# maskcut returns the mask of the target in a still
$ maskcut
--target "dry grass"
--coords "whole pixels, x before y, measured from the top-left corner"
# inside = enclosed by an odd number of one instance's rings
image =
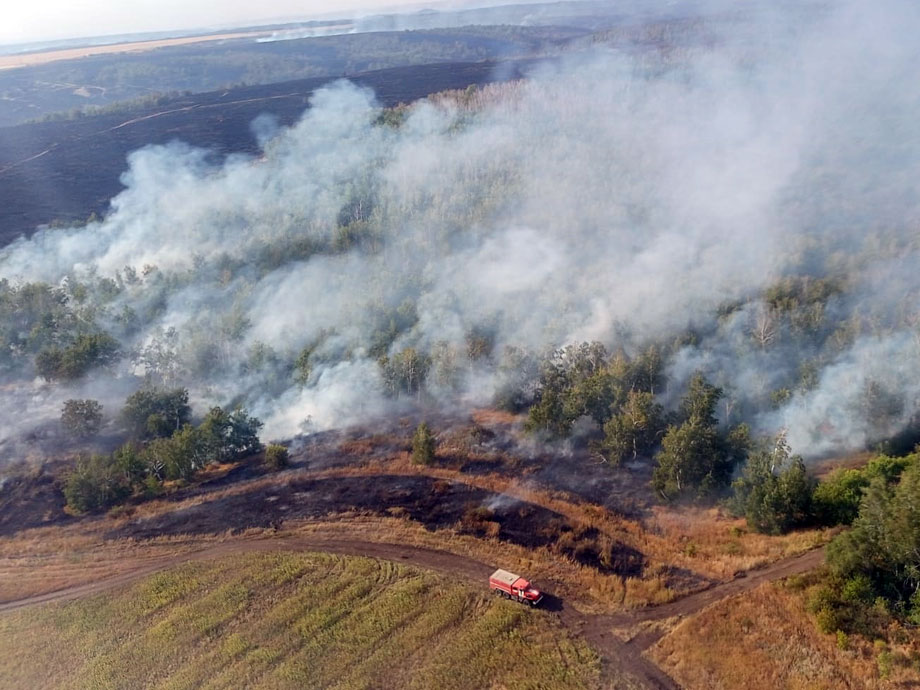
[[[501,564],[556,583],[559,595],[574,599],[586,611],[607,611],[664,603],[688,591],[685,584],[675,588],[667,573],[674,565],[715,580],[729,578],[737,572],[805,551],[828,537],[824,532],[800,532],[778,538],[750,533],[741,521],[727,518],[716,510],[657,508],[647,526],[560,491],[552,491],[523,479],[500,474],[470,475],[446,467],[422,467],[412,464],[407,453],[399,452],[395,456],[336,469],[269,476],[177,500],[156,499],[110,515],[60,527],[38,528],[0,539],[0,599],[9,601],[124,572],[147,560],[192,550],[217,539],[238,538],[230,535],[180,536],[142,541],[105,539],[105,534],[138,519],[149,518],[227,497],[266,489],[291,479],[316,479],[383,475],[424,476],[443,482],[458,482],[545,508],[564,516],[575,528],[596,530],[602,541],[622,543],[641,552],[648,561],[641,578],[604,574],[560,555],[560,548],[527,548],[496,539],[496,530],[484,516],[459,521],[456,529],[433,532],[407,519],[398,508],[390,509],[390,519],[347,513],[313,521],[285,523],[288,529],[330,530],[348,535],[358,530],[364,539],[382,542],[405,541],[467,555],[483,562]]]
[[[920,680],[917,670],[904,662],[908,658],[905,652],[852,637],[838,642],[837,636],[821,634],[805,609],[804,594],[785,588],[782,584],[770,583],[743,595],[722,601],[682,623],[650,651],[651,657],[687,690],[774,690],[781,687],[790,690],[884,690],[897,687],[916,687]],[[891,654],[894,660],[888,680],[880,677],[879,655],[883,652]],[[920,635],[915,631],[901,635],[915,648],[920,643]]]
[[[473,424],[441,435],[439,466],[424,467],[413,464],[399,434],[368,436],[343,442],[338,451],[347,466],[315,471],[294,470],[208,490],[182,498],[182,494],[151,500],[99,518],[86,519],[64,526],[34,529],[0,539],[0,599],[8,600],[38,594],[133,569],[140,562],[190,550],[219,539],[236,539],[240,535],[175,536],[141,543],[126,539],[110,540],[105,535],[128,528],[133,520],[144,520],[234,496],[257,495],[290,481],[383,476],[421,476],[435,480],[434,488],[463,484],[553,511],[565,518],[552,542],[545,547],[527,548],[501,540],[498,523],[479,513],[460,516],[455,527],[434,532],[407,518],[407,510],[393,505],[384,517],[349,512],[313,520],[286,520],[285,531],[321,529],[351,535],[357,529],[365,539],[388,543],[403,540],[518,569],[548,584],[586,610],[599,612],[664,603],[717,580],[730,579],[738,570],[748,570],[807,550],[829,538],[827,531],[802,531],[778,538],[751,533],[742,520],[731,519],[715,509],[657,507],[643,520],[629,519],[578,497],[538,483],[517,469],[515,458],[496,455],[465,439],[493,428],[505,434],[520,421],[517,417],[490,409],[473,413]],[[594,546],[600,552],[620,544],[640,552],[647,561],[640,577],[601,573],[595,568],[576,562],[578,548]],[[497,459],[496,471],[482,474],[462,473],[459,468],[469,459]],[[201,480],[219,478],[236,466],[215,466]]]
[[[834,530],[820,529],[798,530],[782,536],[771,536],[757,533],[748,528],[744,519],[730,517],[718,508],[656,506],[652,509],[654,516],[648,523],[648,528],[658,536],[662,556],[672,564],[697,572],[717,580],[730,578],[734,573],[758,568],[779,560],[800,554],[827,542],[834,535]]]
[[[247,38],[254,38],[264,36],[271,32],[260,31],[256,32],[246,32],[228,33],[216,35],[196,36],[148,41],[132,42],[37,52],[17,55],[0,56],[0,70],[4,70],[39,65],[56,61],[77,59],[93,55],[133,52],[142,52],[167,47],[207,42]]]
[[[144,541],[126,540],[106,541],[93,531],[79,532],[71,528],[41,528],[0,540],[0,601],[10,601],[46,593],[107,578],[134,570],[178,554],[190,552],[211,540],[183,537],[165,537]]]
[[[878,456],[878,452],[866,451],[862,451],[824,459],[813,464],[811,468],[812,473],[819,479],[823,479],[832,472],[837,469],[861,469],[865,467],[869,461]]]
[[[598,657],[583,643],[572,638],[551,615],[516,605],[435,574],[392,563],[323,554],[287,554],[240,555],[209,563],[197,563],[156,574],[114,594],[0,615],[0,665],[4,670],[3,685],[26,688],[230,688],[247,687],[286,688],[591,688],[600,686]]]

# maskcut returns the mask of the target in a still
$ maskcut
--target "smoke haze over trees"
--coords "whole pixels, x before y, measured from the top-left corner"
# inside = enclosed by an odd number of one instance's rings
[[[465,406],[492,402],[497,395],[526,406],[539,398],[539,360],[565,344],[596,341],[635,358],[653,343],[662,346],[664,384],[641,404],[674,410],[696,371],[723,391],[715,412],[722,426],[746,421],[757,434],[786,429],[791,451],[806,457],[882,441],[914,425],[920,406],[920,291],[918,213],[920,83],[915,77],[920,9],[895,1],[841,4],[818,12],[764,11],[741,17],[709,45],[634,57],[601,48],[542,66],[525,82],[415,105],[395,124],[382,121],[372,93],[342,81],[318,92],[298,125],[280,130],[268,118],[253,123],[265,155],[221,161],[181,143],[143,149],[130,155],[123,191],[104,220],[79,228],[43,231],[0,252],[0,316],[5,406],[12,411],[6,441],[59,413],[66,399],[95,399],[111,410],[144,380],[163,389],[187,385],[194,409],[242,404],[264,421],[267,440],[363,420],[418,401]]]

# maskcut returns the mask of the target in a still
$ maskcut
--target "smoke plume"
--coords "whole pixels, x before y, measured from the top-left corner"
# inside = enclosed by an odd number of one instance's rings
[[[114,392],[144,374],[190,388],[198,407],[239,401],[266,421],[265,435],[273,439],[368,419],[419,400],[456,404],[488,403],[499,384],[499,359],[506,346],[538,353],[566,343],[593,339],[630,352],[650,342],[680,342],[669,362],[669,402],[695,370],[701,370],[727,391],[723,418],[744,419],[765,434],[785,427],[795,451],[808,455],[857,448],[902,430],[920,411],[918,316],[918,212],[920,83],[915,77],[920,16],[912,3],[892,1],[755,11],[711,22],[706,43],[680,39],[668,49],[624,52],[600,46],[539,67],[524,82],[487,88],[472,107],[461,98],[417,103],[398,126],[382,123],[373,93],[342,80],[318,91],[298,124],[286,129],[257,124],[264,155],[221,160],[182,143],[144,148],[129,156],[122,192],[104,220],[82,227],[41,231],[0,252],[0,277],[88,287],[94,318],[132,352],[113,373],[91,373],[98,398],[109,376]],[[393,401],[376,359],[408,349],[443,355],[433,364],[424,392]],[[826,280],[834,289],[792,320],[769,290],[786,277]],[[469,333],[489,333],[491,358],[467,359]],[[290,364],[307,349],[309,365],[293,373]]]

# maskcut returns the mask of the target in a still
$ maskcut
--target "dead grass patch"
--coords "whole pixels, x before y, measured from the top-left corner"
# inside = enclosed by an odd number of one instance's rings
[[[691,690],[774,690],[779,687],[794,690],[885,690],[897,687],[915,686],[920,680],[917,668],[910,665],[910,658],[920,646],[920,633],[905,630],[907,643],[894,648],[885,643],[879,649],[869,641],[851,638],[842,642],[836,636],[821,634],[805,609],[804,595],[772,582],[746,593],[717,603],[679,625],[650,650],[651,657],[683,686]],[[888,679],[881,678],[879,658],[886,653],[891,661]]]

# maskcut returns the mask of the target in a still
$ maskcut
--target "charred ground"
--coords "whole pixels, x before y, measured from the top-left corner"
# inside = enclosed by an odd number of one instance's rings
[[[168,99],[158,105],[112,115],[102,115],[67,121],[35,123],[0,128],[0,246],[24,234],[31,234],[39,225],[57,222],[68,224],[83,222],[90,214],[104,215],[110,200],[124,188],[120,181],[128,153],[142,147],[178,141],[210,150],[217,160],[235,153],[257,155],[260,148],[251,128],[253,120],[264,114],[275,117],[281,125],[289,126],[301,117],[313,92],[331,81],[329,76],[248,87],[240,87]],[[402,67],[347,75],[350,81],[373,89],[381,106],[392,106],[417,100],[433,93],[520,77],[530,61],[487,61]]]

